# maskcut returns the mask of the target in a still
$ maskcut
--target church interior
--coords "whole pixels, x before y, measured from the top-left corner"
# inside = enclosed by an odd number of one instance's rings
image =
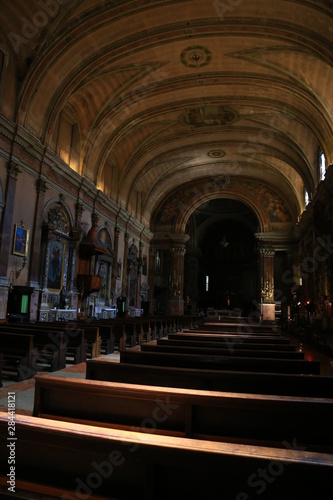
[[[251,500],[257,495],[270,500],[279,499],[294,486],[294,474],[303,476],[298,498],[328,498],[327,484],[333,465],[333,441],[329,420],[333,415],[332,372],[320,371],[316,358],[333,367],[332,297],[333,293],[333,97],[333,4],[331,0],[5,0],[1,1],[0,52],[0,368],[4,390],[8,386],[8,405],[0,415],[0,432],[7,440],[15,387],[6,382],[6,366],[15,370],[9,383],[35,383],[35,415],[17,415],[17,446],[0,453],[7,476],[0,474],[0,490],[5,498],[144,499],[212,498],[221,478],[218,471],[224,468],[226,499]],[[63,386],[39,367],[42,350],[44,363],[55,373],[71,366],[84,366],[85,384],[73,379]],[[277,433],[253,428],[259,412],[276,425],[287,413],[291,423]],[[101,410],[114,398],[127,415],[116,414],[113,425],[101,425],[109,417]],[[76,394],[83,411],[70,417],[68,389]],[[127,366],[126,374],[103,375],[106,364]],[[296,398],[308,417],[309,438],[303,441],[302,413]],[[237,440],[219,431],[233,420]],[[84,405],[95,400],[99,424]],[[229,375],[218,383],[208,372],[221,370]],[[142,432],[142,422],[155,415],[151,431]],[[246,433],[240,422],[240,411],[254,434]],[[29,468],[28,450],[35,446],[37,456]],[[280,446],[299,436],[303,446]],[[55,452],[57,439],[64,444],[62,457]],[[254,476],[265,464],[270,476]],[[35,468],[44,467],[45,479],[38,478]],[[212,416],[205,406],[220,408],[225,407]],[[137,420],[128,417],[142,404]],[[162,434],[153,432],[165,418]],[[103,367],[93,364],[105,353]],[[255,368],[245,356],[251,350]],[[202,470],[208,483],[195,476]],[[184,413],[186,431],[180,430]],[[169,397],[172,403],[155,403]],[[287,338],[292,348],[283,347]]]

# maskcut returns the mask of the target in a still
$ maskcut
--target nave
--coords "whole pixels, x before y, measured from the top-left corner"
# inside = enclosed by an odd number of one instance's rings
[[[15,419],[15,482],[17,498],[94,498],[98,499],[163,498],[215,498],[217,489],[223,488],[223,498],[243,500],[257,497],[278,499],[296,489],[298,498],[328,498],[333,462],[333,442],[330,424],[333,414],[331,359],[273,327],[235,323],[226,324],[206,324],[173,332],[161,333],[136,345],[125,345],[112,353],[94,357],[54,372],[41,372],[22,382],[5,381],[0,395],[15,393],[17,403]],[[5,397],[0,400],[4,407],[0,422],[2,439],[8,437],[8,417]],[[30,390],[30,408],[20,409],[20,395]],[[7,477],[1,477],[1,490],[5,494]],[[4,464],[8,451],[2,447],[1,458]],[[168,360],[162,363],[160,353]],[[264,371],[259,370],[264,359]],[[31,388],[20,391],[23,385]],[[148,364],[144,358],[149,353]]]

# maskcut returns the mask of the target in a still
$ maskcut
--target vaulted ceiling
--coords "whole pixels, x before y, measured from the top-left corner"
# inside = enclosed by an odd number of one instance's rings
[[[52,147],[60,112],[66,110],[78,125],[80,141],[78,173],[91,181],[153,230],[162,222],[183,231],[190,216],[203,203],[220,197],[244,202],[257,216],[261,231],[291,230],[304,209],[304,190],[314,194],[319,182],[318,153],[324,152],[327,164],[333,162],[333,2],[328,0],[61,0],[6,0],[1,3],[1,42],[6,51],[10,88],[5,93],[2,110],[12,120],[29,131],[46,147]]]

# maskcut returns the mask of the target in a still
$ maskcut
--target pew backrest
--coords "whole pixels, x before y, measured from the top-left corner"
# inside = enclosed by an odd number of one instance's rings
[[[55,419],[68,420],[87,424],[136,430],[140,432],[152,432],[199,439],[211,439],[215,441],[244,442],[256,445],[282,446],[283,440],[296,440],[299,446],[303,446],[308,450],[333,453],[333,435],[330,430],[333,417],[333,399],[264,395],[223,392],[200,391],[191,389],[138,385],[57,377],[49,375],[36,375],[35,382],[34,416]]]

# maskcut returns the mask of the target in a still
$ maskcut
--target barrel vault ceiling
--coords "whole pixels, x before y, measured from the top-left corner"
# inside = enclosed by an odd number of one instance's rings
[[[183,232],[190,215],[202,204],[219,197],[244,202],[257,216],[262,232],[294,227],[305,207],[304,191],[314,194],[319,183],[318,153],[323,152],[329,165],[333,160],[333,2],[328,0],[63,0],[2,0],[1,5],[1,42],[7,63],[7,85],[2,110],[14,122],[28,130],[43,145],[52,149],[60,112],[66,112],[77,124],[80,140],[79,161],[74,169],[153,230],[163,223]]]

